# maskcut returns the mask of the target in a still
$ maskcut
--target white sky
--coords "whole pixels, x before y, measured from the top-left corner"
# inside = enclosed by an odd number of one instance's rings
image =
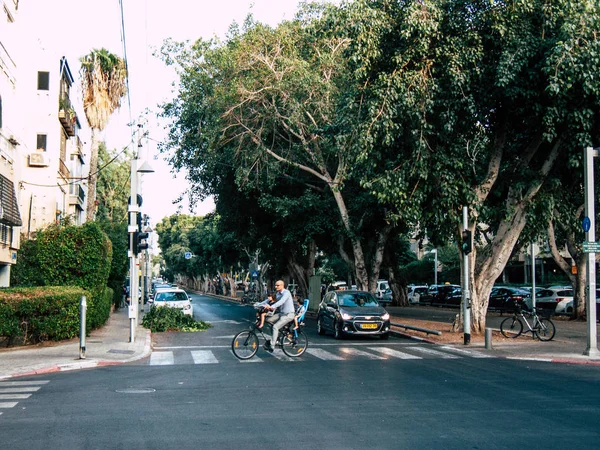
[[[170,172],[170,168],[158,153],[155,140],[160,140],[164,134],[156,119],[157,104],[172,97],[172,84],[175,80],[174,74],[152,55],[153,49],[159,48],[165,38],[171,37],[176,40],[194,40],[200,37],[209,38],[216,35],[223,39],[232,21],[241,24],[250,11],[257,20],[275,25],[284,19],[292,19],[297,9],[299,0],[123,0],[123,13],[128,64],[131,110],[125,98],[120,112],[112,117],[104,135],[109,149],[122,148],[131,142],[131,132],[127,124],[138,119],[146,108],[151,111],[146,128],[151,139],[140,153],[140,157],[149,161],[156,173],[144,175],[142,183],[143,213],[151,216],[151,225],[176,212],[178,206],[171,204],[181,193],[186,191],[187,183],[182,175],[175,177]],[[103,47],[123,57],[123,46],[121,38],[121,13],[119,0],[25,0],[19,5],[27,8],[27,3],[35,3],[36,16],[41,26],[50,27],[51,45],[63,49],[75,78],[79,92],[79,58],[94,49]],[[215,208],[210,199],[197,206],[196,214],[203,215]],[[185,203],[182,213],[189,213],[189,207]]]

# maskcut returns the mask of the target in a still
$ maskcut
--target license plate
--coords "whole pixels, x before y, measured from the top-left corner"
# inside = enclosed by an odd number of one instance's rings
[[[361,324],[361,329],[377,329],[378,327],[378,325],[376,324]]]

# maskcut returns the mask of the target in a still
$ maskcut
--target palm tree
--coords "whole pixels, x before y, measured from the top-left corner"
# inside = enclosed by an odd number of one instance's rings
[[[116,109],[120,108],[121,100],[127,92],[127,69],[125,61],[104,48],[100,49],[93,49],[91,53],[81,58],[81,69],[84,113],[91,130],[91,145],[90,168],[88,180],[88,197],[86,215],[88,220],[94,220],[96,205],[96,187],[98,167],[98,135],[106,126],[110,117]]]

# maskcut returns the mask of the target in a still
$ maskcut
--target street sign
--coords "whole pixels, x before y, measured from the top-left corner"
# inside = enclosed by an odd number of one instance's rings
[[[184,256],[186,260],[187,259],[191,259],[192,257],[192,253],[190,252],[186,252]]]
[[[591,225],[591,221],[589,217],[587,217],[587,216],[583,218],[582,223],[582,227],[583,231],[587,233],[590,229]]]
[[[600,253],[600,242],[589,242],[585,241],[587,242],[583,242],[583,252],[586,253]]]
[[[251,277],[255,279],[258,278],[259,273],[257,273],[259,272],[255,270],[255,272],[254,270],[251,274]]]

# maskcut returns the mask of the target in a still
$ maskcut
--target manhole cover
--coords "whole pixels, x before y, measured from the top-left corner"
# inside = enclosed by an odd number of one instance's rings
[[[119,389],[115,391],[118,393],[139,394],[150,393],[155,392],[155,389],[151,388],[126,388],[124,389]]]

